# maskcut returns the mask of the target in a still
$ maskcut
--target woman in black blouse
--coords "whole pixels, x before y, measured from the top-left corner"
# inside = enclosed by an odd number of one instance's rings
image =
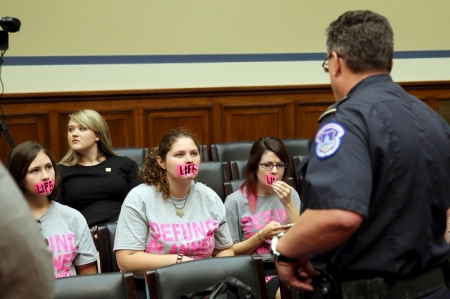
[[[60,171],[62,192],[59,201],[81,212],[91,227],[117,221],[123,201],[130,190],[141,183],[137,176],[138,170],[137,164],[127,157],[118,156],[114,153],[110,136],[106,122],[100,114],[93,110],[82,110],[69,115],[70,119],[68,126],[68,141],[70,148],[58,165]]]

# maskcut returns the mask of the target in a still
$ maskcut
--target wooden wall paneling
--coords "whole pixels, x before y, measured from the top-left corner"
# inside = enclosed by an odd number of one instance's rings
[[[297,102],[294,101],[287,103],[287,107],[283,116],[285,124],[285,131],[284,138],[295,138],[296,136],[296,124],[298,120],[297,121],[296,112],[296,103]]]
[[[69,148],[68,137],[68,130],[69,114],[77,111],[76,109],[75,111],[65,112],[59,114],[59,127],[62,129],[59,129],[59,137],[60,149],[58,155],[55,152],[54,154],[58,162],[64,157],[67,152]]]
[[[144,138],[145,134],[144,118],[145,110],[141,107],[134,109],[134,125],[133,123],[134,128],[133,133],[134,131],[134,146],[139,147],[147,147],[145,144]]]
[[[211,144],[219,143],[223,141],[223,131],[222,127],[223,121],[223,116],[222,112],[223,110],[223,106],[222,104],[214,103],[212,107],[212,135]],[[210,157],[212,157],[211,153],[210,152]],[[209,152],[210,150],[210,145],[209,147]]]
[[[59,156],[61,145],[61,141],[59,138],[60,134],[60,130],[65,130],[65,127],[61,127],[59,124],[59,112],[56,110],[52,110],[48,112],[49,135],[48,148],[55,157],[56,161],[59,161]]]
[[[431,108],[436,111],[438,110],[438,105],[436,97],[426,97],[425,99],[421,99]]]
[[[274,135],[282,138],[299,137],[313,138],[319,126],[317,119],[326,108],[335,102],[330,85],[302,85],[300,86],[267,86],[142,90],[84,91],[80,92],[5,94],[0,98],[0,104],[6,116],[5,120],[15,142],[19,143],[32,138],[49,148],[58,160],[65,154],[68,148],[67,129],[68,114],[81,109],[93,109],[99,112],[107,119],[114,146],[155,146],[166,131],[182,124],[193,130],[208,147],[213,143],[240,140],[255,140],[264,135]],[[434,82],[417,82],[399,83],[406,91],[419,98],[439,113],[450,123],[450,81],[438,81]],[[5,138],[0,138],[0,159],[4,159],[10,150]]]
[[[132,111],[98,111],[104,118],[107,122],[112,141],[113,147],[134,147],[134,135],[133,124],[134,124]]]
[[[323,112],[331,105],[335,102],[329,101],[323,102],[298,103],[297,108],[297,121],[296,138],[309,138],[313,140],[317,131],[319,127],[318,119]]]
[[[26,115],[28,114],[12,115],[5,115],[4,122],[7,124],[8,130],[13,140],[16,145],[26,141],[35,141],[50,149],[48,142],[48,134],[49,130],[48,126],[47,113],[41,113],[43,114]],[[2,138],[0,138],[0,159],[5,163],[8,155],[11,151],[11,148],[2,131]]]
[[[163,110],[165,111],[157,110],[147,110],[146,113],[146,146],[150,148],[157,146],[164,134],[173,129],[179,127],[183,127],[187,128],[195,134],[202,144],[210,144],[212,131],[211,128],[211,117],[212,112],[210,108],[202,108],[198,108],[179,110]]]
[[[448,124],[450,124],[450,98],[445,98],[447,99],[440,99],[436,102],[438,102],[437,107],[438,113],[445,119]]]
[[[263,136],[273,136],[281,138],[285,138],[285,123],[284,123],[286,112],[286,105],[280,105],[267,107],[268,105],[264,106],[260,102],[258,106],[246,107],[223,107],[223,142],[234,141],[242,141],[247,140],[254,141]]]

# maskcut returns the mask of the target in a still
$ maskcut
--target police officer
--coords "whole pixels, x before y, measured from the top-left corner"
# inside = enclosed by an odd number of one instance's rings
[[[330,24],[327,30],[327,58],[322,66],[329,74],[333,91],[337,102],[320,117],[320,128],[316,135],[308,164],[304,166],[304,180],[302,201],[308,206],[293,227],[283,236],[274,237],[272,247],[280,279],[294,290],[313,291],[312,279],[318,272],[312,267],[308,256],[325,252],[327,270],[339,282],[344,298],[450,298],[450,293],[444,276],[449,247],[444,238],[446,231],[446,214],[450,204],[450,127],[440,116],[421,101],[405,92],[401,87],[393,82],[390,73],[393,63],[393,33],[387,18],[370,11],[348,11]]]

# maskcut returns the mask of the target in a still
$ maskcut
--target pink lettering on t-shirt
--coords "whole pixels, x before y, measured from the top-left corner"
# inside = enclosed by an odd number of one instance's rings
[[[274,210],[276,218],[276,221],[280,223],[286,223],[287,217],[287,215],[284,209],[285,208],[279,208]]]
[[[158,239],[162,236],[161,235],[160,229],[157,223],[155,222],[150,222],[149,224],[150,234],[153,238],[157,240]]]
[[[218,228],[218,222],[215,220],[207,220],[205,223],[206,229],[210,232],[215,232]]]
[[[67,238],[66,240],[65,235],[55,235],[55,239],[57,252],[61,252],[63,249],[65,253],[66,252],[70,249],[68,249]]]
[[[262,217],[264,223],[268,224],[269,223],[273,220],[273,217],[270,210],[268,211],[264,211],[261,213],[261,217]]]
[[[250,216],[245,216],[240,219],[241,223],[243,227],[243,231],[245,239],[247,239],[254,235],[258,231],[262,229],[269,223],[274,220],[282,223],[286,223],[287,216],[283,207],[279,209],[270,210],[259,212],[261,213],[256,213]]]
[[[248,233],[248,232],[252,231],[253,227],[253,223],[252,218],[248,216],[245,216],[241,218],[241,222],[243,226],[243,231],[244,233]]]
[[[172,224],[172,228],[175,241],[177,242],[179,239],[178,240],[178,235],[181,235],[180,224]]]
[[[172,235],[171,224],[167,224],[169,223],[165,224],[162,224],[160,225],[162,237],[162,241],[167,243],[169,242],[173,242],[173,238],[170,236]]]
[[[164,243],[160,242],[159,242],[153,238],[149,238],[151,239],[149,240],[146,252],[149,253],[162,254],[163,246],[164,248]]]
[[[257,213],[252,216],[252,220],[254,225],[254,227],[256,230],[260,230],[264,228],[266,224],[262,221],[262,218],[260,213]]]
[[[202,236],[206,236],[206,230],[203,222],[197,223],[193,222],[192,224],[195,236],[197,239],[201,237]],[[200,236],[199,234],[200,232]]]
[[[61,267],[60,271],[70,271],[70,268],[72,264],[72,254],[63,254],[62,257],[61,263]]]
[[[150,234],[146,252],[151,253],[162,254],[164,246],[166,246],[171,254],[175,254],[182,253],[187,256],[192,257],[201,256],[201,258],[210,257],[214,249],[214,235],[218,228],[218,222],[215,220],[208,220],[204,221],[183,223],[158,223],[150,222],[149,225]]]
[[[66,235],[67,239],[67,242],[70,248],[71,253],[72,252],[76,252],[77,250],[76,246],[75,245],[75,234],[71,233],[72,234],[68,234]]]
[[[55,278],[71,276],[72,275],[70,271],[72,267],[74,259],[77,255],[77,248],[75,242],[75,236],[73,233],[67,234],[50,236],[48,237],[50,248],[53,254],[53,259]]]
[[[178,251],[177,245],[176,244],[172,244],[172,246],[169,252],[169,254],[176,254],[180,253]]]
[[[189,241],[193,239],[194,238],[193,233],[191,227],[191,223],[188,223],[180,226],[182,226],[182,231],[183,237],[185,241]]]

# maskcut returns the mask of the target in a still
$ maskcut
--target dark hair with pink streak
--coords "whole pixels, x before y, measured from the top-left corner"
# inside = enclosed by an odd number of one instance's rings
[[[257,177],[257,173],[261,157],[266,151],[270,151],[274,153],[282,162],[289,164],[289,156],[286,148],[283,142],[279,138],[273,137],[262,137],[255,142],[252,146],[249,159],[247,164],[246,171],[246,177],[244,182],[240,188],[242,193],[246,193],[249,204],[249,208],[251,212],[255,211],[257,204],[257,186],[258,182]],[[288,177],[289,172],[289,168],[285,168],[282,180],[286,182]]]

